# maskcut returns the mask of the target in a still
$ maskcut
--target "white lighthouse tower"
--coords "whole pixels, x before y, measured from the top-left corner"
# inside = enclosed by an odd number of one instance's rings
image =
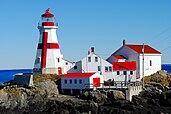
[[[33,71],[34,73],[47,74],[62,74],[64,73],[64,69],[63,56],[60,51],[60,50],[57,38],[56,31],[58,29],[58,25],[56,24],[55,23],[54,19],[54,15],[49,12],[50,8],[48,8],[45,13],[41,15],[42,18],[40,22],[39,23],[38,27],[40,34],[39,41],[37,49],[37,53],[36,57]]]

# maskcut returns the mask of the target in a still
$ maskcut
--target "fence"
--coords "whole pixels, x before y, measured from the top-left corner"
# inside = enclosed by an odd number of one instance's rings
[[[142,82],[136,81],[138,82],[128,82],[120,81],[116,81],[112,83],[107,83],[109,84],[105,83],[106,84],[102,83],[96,83],[101,85],[99,86],[101,87],[96,87],[96,85],[92,83],[86,84],[84,85],[84,89],[93,89],[91,88],[96,89],[94,88],[98,89],[96,88],[107,89],[128,89],[131,85],[133,87],[142,85]]]

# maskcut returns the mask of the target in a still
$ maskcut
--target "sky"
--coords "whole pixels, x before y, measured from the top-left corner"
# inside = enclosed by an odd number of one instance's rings
[[[37,28],[38,23],[41,19],[41,15],[44,13],[47,8],[50,8],[50,12],[54,14],[59,26],[57,33],[59,43],[61,51],[65,59],[72,61],[76,61],[80,60],[86,56],[88,51],[91,47],[95,47],[95,52],[100,56],[105,59],[122,46],[122,42],[125,38],[127,44],[143,44],[149,45],[162,53],[162,63],[171,63],[171,0],[0,0],[0,65],[0,69],[8,69],[33,68],[34,64],[34,60],[36,55],[36,51],[39,38],[39,32]]]

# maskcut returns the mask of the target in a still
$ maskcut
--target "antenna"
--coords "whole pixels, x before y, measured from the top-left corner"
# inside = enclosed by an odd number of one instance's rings
[[[143,90],[144,88],[144,44],[143,42],[142,53],[143,58],[142,65],[142,70],[143,82]]]

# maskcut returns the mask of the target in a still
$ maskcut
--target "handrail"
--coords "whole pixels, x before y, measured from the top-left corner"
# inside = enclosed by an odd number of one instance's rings
[[[142,84],[142,82],[137,82],[139,81],[135,82],[130,82],[120,81],[116,81],[112,84],[106,85],[107,84],[103,85],[105,84],[103,83],[95,83],[99,85],[100,84],[100,87],[96,87],[93,83],[88,83],[84,84],[84,89],[99,88],[103,88],[101,89],[107,88],[105,89],[109,88],[108,89],[112,88],[110,89],[114,88],[118,88],[121,89],[119,88],[123,89],[124,88],[125,89],[130,87],[131,86],[141,86]]]

